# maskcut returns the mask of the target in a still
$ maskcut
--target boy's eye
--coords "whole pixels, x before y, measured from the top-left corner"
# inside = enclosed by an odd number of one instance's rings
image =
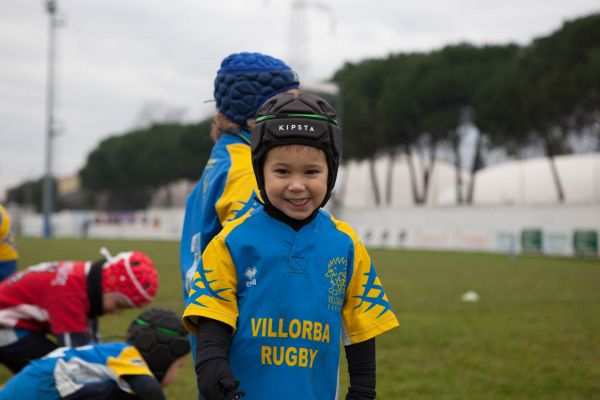
[[[307,170],[306,173],[308,175],[312,175],[320,173],[320,170],[316,169],[309,169],[311,170]]]
[[[278,168],[277,170],[276,168],[274,172],[278,174],[286,174],[288,171],[287,170],[282,168]]]

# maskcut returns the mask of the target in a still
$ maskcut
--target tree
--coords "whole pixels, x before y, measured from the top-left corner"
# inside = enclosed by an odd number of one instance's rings
[[[523,145],[523,116],[520,111],[517,82],[517,64],[521,48],[513,43],[506,45],[488,45],[478,48],[471,58],[472,67],[464,72],[472,82],[469,91],[469,117],[479,131],[475,141],[472,154],[474,158],[470,163],[469,174],[469,179],[466,186],[464,202],[472,205],[475,185],[475,173],[484,166],[482,150],[482,143],[487,142],[500,147],[510,146],[516,144],[515,149]]]
[[[157,188],[181,178],[198,179],[203,165],[205,165],[212,146],[209,136],[210,122],[206,121],[198,124],[187,125],[177,124],[155,124],[145,129],[141,129],[103,140],[99,145],[88,157],[86,164],[80,172],[83,187],[96,193],[109,192],[108,206],[113,209],[132,209],[145,208],[153,193]]]
[[[411,180],[412,193],[415,204],[425,204],[428,197],[430,183],[437,157],[438,146],[445,141],[456,142],[458,137],[457,132],[464,110],[468,105],[470,83],[464,70],[469,65],[469,58],[476,48],[465,44],[445,48],[440,51],[426,54],[400,55],[390,61],[395,67],[380,101],[381,115],[386,117],[384,123],[388,146],[400,145],[406,154]],[[413,162],[415,152],[421,156],[416,159],[423,163],[421,170],[421,183],[417,185],[416,170]]]
[[[589,123],[598,117],[598,111],[600,104],[600,46],[600,13],[565,23],[559,30],[548,36],[534,40],[526,49],[520,63],[518,72],[523,106],[523,113],[527,116],[528,126],[527,132],[532,140],[541,140],[548,158],[555,183],[559,202],[564,202],[565,198],[561,180],[554,160],[555,156],[569,151],[566,143],[568,136],[573,129]]]
[[[392,187],[391,167],[396,154],[396,149],[403,151],[407,159],[411,183],[411,191],[415,205],[421,203],[421,195],[418,188],[416,171],[413,161],[413,155],[414,147],[418,140],[422,129],[420,117],[420,104],[413,92],[413,86],[422,61],[426,56],[425,54],[414,53],[410,54],[398,54],[389,58],[387,67],[388,75],[385,86],[377,103],[377,118],[375,122],[382,133],[384,144],[390,155],[390,165],[387,176],[386,199],[390,204]]]
[[[22,183],[16,187],[7,190],[7,197],[6,199],[7,203],[13,203],[27,206],[32,205],[37,212],[41,212],[42,206],[42,188],[44,177],[36,180],[28,181]],[[62,205],[57,195],[57,183],[55,178],[52,178],[51,185],[52,195],[55,200],[54,209],[53,211],[59,211],[62,209]]]
[[[384,144],[380,131],[376,129],[376,112],[375,105],[385,84],[384,62],[380,60],[367,60],[357,65],[347,64],[335,74],[334,81],[339,85],[342,95],[341,105],[344,112],[344,158],[361,160],[369,158],[372,189],[374,194],[376,206],[381,205],[381,198],[379,186],[374,167],[376,153]]]

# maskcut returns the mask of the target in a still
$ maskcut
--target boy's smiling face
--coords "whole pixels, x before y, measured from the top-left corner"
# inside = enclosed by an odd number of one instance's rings
[[[323,201],[327,192],[328,167],[325,152],[315,147],[300,145],[286,145],[276,147],[268,151],[264,162],[263,169],[266,194],[272,205],[293,219],[301,220],[310,216],[314,210],[318,208]]]

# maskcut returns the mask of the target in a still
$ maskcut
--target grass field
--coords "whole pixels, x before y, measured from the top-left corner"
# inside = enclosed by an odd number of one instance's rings
[[[373,250],[371,254],[401,326],[377,339],[377,359],[378,399],[600,399],[600,261],[576,259],[522,256],[512,260],[504,255],[464,253]],[[104,244],[114,253],[124,250],[138,249],[147,253],[154,259],[160,272],[161,285],[155,305],[182,312],[178,263],[178,244],[173,242],[110,241],[96,240],[52,240],[20,238],[21,267],[45,260],[72,259],[90,260],[99,258],[98,248]],[[190,359],[173,385],[165,389],[169,399],[196,399],[193,367]],[[122,336],[130,321],[139,311],[131,311],[117,316],[106,316],[100,321],[103,337]],[[460,296],[471,289],[481,295],[478,303],[463,303]],[[10,377],[7,370],[0,366],[0,382]],[[346,374],[342,374],[342,387],[347,384]]]

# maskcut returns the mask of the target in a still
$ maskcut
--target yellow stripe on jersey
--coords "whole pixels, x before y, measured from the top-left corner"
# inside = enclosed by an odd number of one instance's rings
[[[347,288],[345,296],[346,300],[342,310],[342,316],[346,331],[343,339],[346,345],[362,342],[377,336],[399,325],[396,317],[389,307],[389,302],[385,294],[379,277],[375,274],[369,254],[357,235],[349,225],[332,217],[337,229],[351,237],[354,245],[354,254],[353,273]]]
[[[188,298],[188,302],[182,318],[183,326],[191,333],[196,334],[197,317],[205,317],[220,321],[232,327],[234,332],[237,328],[237,320],[239,313],[237,305],[237,273],[226,243],[225,239],[230,232],[249,217],[249,213],[226,225],[222,231],[211,241],[202,255],[202,263],[197,266]],[[214,273],[218,269],[219,273]]]
[[[11,231],[11,220],[9,215],[3,206],[0,203],[0,261],[10,261],[18,259],[18,255],[14,241],[13,235]]]
[[[251,210],[251,208],[244,209],[247,202],[252,202],[254,193],[259,193],[253,171],[250,145],[238,143],[228,145],[227,149],[230,155],[231,161],[231,167],[229,171],[223,193],[215,205],[218,216],[222,226],[224,226],[230,221],[240,217],[240,210],[244,213]]]
[[[4,207],[0,203],[0,240],[4,238],[10,231],[10,218]]]
[[[116,357],[109,357],[107,361],[107,367],[113,371],[118,378],[127,375],[143,375],[154,376],[138,350],[133,346],[128,346]]]

